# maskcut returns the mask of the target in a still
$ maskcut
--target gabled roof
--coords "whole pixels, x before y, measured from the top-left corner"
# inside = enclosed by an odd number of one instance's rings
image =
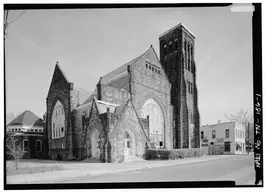
[[[36,115],[32,112],[28,110],[25,111],[20,115],[8,124],[9,125],[24,125],[39,126],[43,126],[43,120]]]
[[[127,73],[126,75],[122,76],[119,78],[115,80],[108,84],[110,86],[114,87],[118,89],[123,89],[129,91],[129,74]]]
[[[105,84],[119,89],[123,89],[128,91],[129,87],[129,75],[127,69],[128,66],[132,66],[131,67],[135,64],[150,51],[153,51],[158,61],[160,62],[160,61],[153,47],[151,45],[150,48],[142,54],[139,56],[130,61],[116,69],[107,74],[102,77],[100,82],[103,84]]]
[[[75,96],[77,100],[78,104],[77,102],[78,106],[79,106],[83,105],[85,101],[86,102],[91,96],[92,94],[93,96],[93,92],[91,91],[86,90],[81,88],[78,88],[74,87],[74,88],[73,92],[74,91],[76,95]]]
[[[67,77],[61,68],[58,62],[57,60],[54,70],[50,84],[48,93],[47,98],[49,94],[52,86],[53,82],[58,80],[58,77],[59,79],[61,75],[65,80],[67,83],[70,83],[69,79]],[[57,72],[57,76],[56,74]],[[59,76],[58,74],[59,72]]]
[[[94,92],[92,95],[90,95],[88,99],[83,102],[84,103],[80,105],[84,105],[93,101],[93,98],[97,96]]]
[[[118,68],[103,76],[101,80],[101,83],[106,84],[107,84],[112,81],[124,74],[124,76],[127,72],[127,66],[130,66],[137,62],[141,57],[143,54],[137,57],[125,64]]]

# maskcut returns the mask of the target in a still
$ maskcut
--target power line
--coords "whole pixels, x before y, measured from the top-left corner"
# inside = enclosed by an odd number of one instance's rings
[[[15,19],[9,23],[8,24],[8,25],[13,23],[14,22],[25,13],[26,10],[23,11],[25,12],[23,12]]]

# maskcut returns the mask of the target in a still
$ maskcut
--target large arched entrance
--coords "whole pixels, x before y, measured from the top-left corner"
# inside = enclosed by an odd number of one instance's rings
[[[135,156],[136,154],[135,147],[136,149],[135,144],[135,138],[134,134],[131,130],[127,130],[126,132],[125,130],[124,137],[124,153],[125,157],[130,156]]]
[[[91,143],[92,157],[98,159],[100,158],[100,134],[98,130],[96,129],[95,129],[92,135]]]
[[[142,108],[140,116],[143,118],[147,118],[148,115],[149,117],[149,138],[152,143],[157,147],[163,147],[164,145],[164,118],[162,110],[158,103],[152,98],[146,101]]]

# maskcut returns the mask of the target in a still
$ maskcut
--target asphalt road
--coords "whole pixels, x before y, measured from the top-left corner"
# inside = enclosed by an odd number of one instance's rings
[[[254,173],[253,155],[242,155],[242,156],[205,162],[201,162],[190,164],[178,165],[155,168],[145,169],[141,170],[129,171],[121,173],[110,174],[95,176],[89,176],[76,178],[72,180],[66,181],[61,182],[63,183],[96,183],[101,182],[105,183],[120,182],[118,183],[127,182],[159,182],[182,181],[225,181],[229,180],[236,181],[236,185],[254,185],[255,171]]]

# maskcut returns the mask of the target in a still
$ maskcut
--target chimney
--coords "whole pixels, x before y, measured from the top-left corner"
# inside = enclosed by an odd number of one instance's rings
[[[102,77],[100,77],[99,82],[97,84],[97,99],[100,100],[102,99],[101,94],[102,94],[101,90],[102,92],[101,83]]]
[[[221,120],[218,120],[218,124],[220,124]]]
[[[69,84],[69,89],[72,90],[74,89],[74,85],[71,81]]]

